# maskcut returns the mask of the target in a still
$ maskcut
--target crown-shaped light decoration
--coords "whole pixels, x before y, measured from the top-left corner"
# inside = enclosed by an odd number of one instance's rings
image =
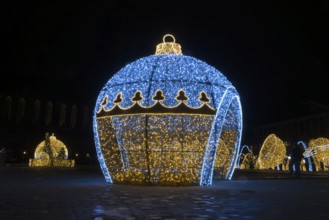
[[[97,113],[97,117],[117,116],[122,115],[152,114],[170,114],[203,115],[215,115],[216,111],[211,107],[207,104],[210,100],[205,92],[200,93],[199,101],[203,104],[197,108],[190,107],[184,103],[188,98],[183,90],[178,91],[176,98],[176,100],[180,103],[173,107],[168,107],[163,104],[162,103],[165,98],[162,91],[158,90],[152,98],[155,102],[154,104],[148,107],[146,106],[142,106],[139,104],[143,99],[142,93],[138,90],[131,99],[133,103],[132,107],[124,108],[119,107],[122,102],[122,95],[120,92],[113,101],[114,107],[109,110],[106,110],[106,106],[108,103],[108,96],[105,97],[101,105],[101,109]]]
[[[181,46],[175,42],[175,40],[174,36],[170,34],[165,34],[163,38],[163,43],[158,44],[156,47],[156,55],[165,54],[182,54]],[[166,42],[166,38],[170,38],[168,37],[172,38],[173,42]]]
[[[175,43],[175,39],[172,35],[168,34],[163,37],[163,42],[156,46],[156,54],[141,58],[127,65],[115,74],[111,78],[104,86],[97,99],[93,117],[95,142],[97,154],[105,179],[110,183],[156,185],[211,185],[214,171],[225,180],[232,177],[239,150],[242,128],[242,112],[238,93],[225,76],[213,67],[195,58],[183,55],[179,44]],[[174,42],[165,42],[170,36]]]

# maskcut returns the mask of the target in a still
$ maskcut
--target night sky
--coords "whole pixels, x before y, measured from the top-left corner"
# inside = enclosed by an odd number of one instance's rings
[[[183,54],[195,57],[213,66],[224,74],[232,83],[240,94],[245,128],[292,118],[300,103],[306,102],[311,100],[329,106],[329,45],[329,1],[215,1],[180,4],[174,1],[156,1],[157,6],[137,1],[106,1],[102,3],[97,1],[23,1],[5,1],[2,6],[2,50],[2,54],[0,94],[18,94],[24,97],[34,96],[49,97],[60,100],[69,100],[94,105],[99,92],[111,76],[127,64],[140,58],[154,54],[156,45],[162,42],[162,37],[168,33],[174,35],[177,43],[181,44]]]

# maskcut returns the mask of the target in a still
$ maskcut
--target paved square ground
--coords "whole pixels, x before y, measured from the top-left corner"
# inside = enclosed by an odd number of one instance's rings
[[[2,166],[0,170],[0,220],[7,220],[26,219],[33,220],[53,219],[57,220],[112,219],[116,220],[127,219],[131,220],[135,219],[148,220],[162,219],[171,220],[176,219],[197,220],[222,219],[329,219],[329,177],[325,175],[304,175],[300,178],[292,178],[287,174],[280,174],[236,171],[232,180],[214,180],[212,186],[206,187],[193,186],[189,187],[139,186],[107,184],[98,166],[86,166],[71,168],[33,168],[25,166]]]

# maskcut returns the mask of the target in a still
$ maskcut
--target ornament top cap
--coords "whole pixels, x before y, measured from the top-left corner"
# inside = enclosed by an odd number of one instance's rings
[[[182,55],[182,52],[180,44],[175,43],[175,38],[174,36],[170,34],[165,34],[163,38],[163,43],[161,43],[156,46],[156,50],[155,54],[157,55],[164,54],[173,54]],[[172,42],[167,42],[165,41],[169,36],[172,40]]]

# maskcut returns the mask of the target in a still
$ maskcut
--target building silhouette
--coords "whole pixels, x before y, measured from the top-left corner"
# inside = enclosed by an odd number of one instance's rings
[[[0,149],[5,149],[7,154],[7,162],[20,163],[27,162],[28,158],[32,158],[35,146],[43,140],[46,132],[53,133],[66,143],[69,153],[69,158],[76,159],[77,163],[81,162],[85,162],[95,156],[92,127],[92,113],[89,106],[70,102],[64,102],[47,99],[30,98],[26,98],[14,95],[13,96],[0,94]]]
[[[288,119],[272,123],[259,126],[253,128],[253,141],[255,149],[259,150],[259,148],[262,144],[265,139],[268,135],[273,133],[277,135],[282,141],[289,143],[293,141],[299,140],[303,141],[307,144],[311,139],[315,139],[321,137],[329,137],[329,107],[313,101],[310,101],[299,104],[296,112],[292,113],[290,118]]]
[[[0,149],[6,149],[8,163],[17,163],[28,162],[28,158],[32,158],[35,146],[43,140],[46,132],[53,133],[66,144],[69,152],[69,158],[76,160],[77,164],[84,163],[96,162],[95,148],[93,136],[92,119],[93,109],[89,106],[84,104],[47,99],[48,98],[26,98],[16,95],[8,95],[0,94]],[[288,148],[291,141],[296,140],[301,140],[307,143],[312,139],[323,137],[329,137],[329,107],[313,101],[309,101],[301,104],[299,110],[288,119],[272,123],[257,126],[252,129],[252,138],[251,142],[256,155],[267,136],[273,133],[286,143]]]

